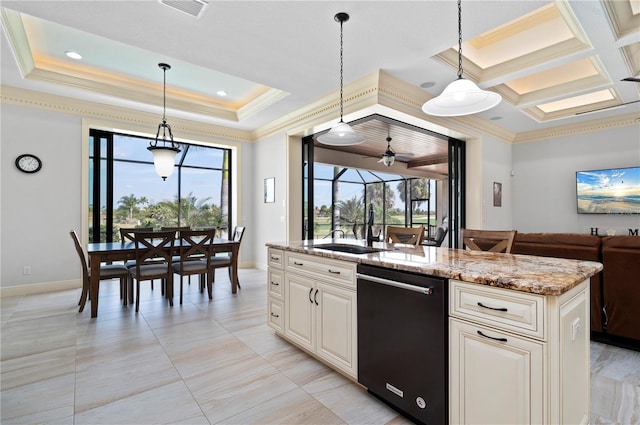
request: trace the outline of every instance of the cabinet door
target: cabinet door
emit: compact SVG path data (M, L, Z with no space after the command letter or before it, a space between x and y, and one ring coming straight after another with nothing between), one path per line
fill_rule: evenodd
M544 387L543 358L545 348L543 343L532 340L521 338L486 327L450 318L450 423L525 424L544 422L543 391Z
M357 333L356 324L357 320L356 301L356 292L325 284L317 281L313 299L317 314L317 320L316 353L328 362L334 365L355 378L357 374Z
M314 336L315 324L315 312L313 300L313 292L315 289L312 281L289 273L285 275L285 312L284 316L285 330L285 335L303 347L310 350L314 350L315 346Z

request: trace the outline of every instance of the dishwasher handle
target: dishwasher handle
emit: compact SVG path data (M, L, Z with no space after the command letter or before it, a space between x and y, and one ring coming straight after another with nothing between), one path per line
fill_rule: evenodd
M357 278L381 284L412 291L420 293L425 295L429 295L433 294L433 288L427 287L422 287L396 281L394 281L373 276L357 273Z

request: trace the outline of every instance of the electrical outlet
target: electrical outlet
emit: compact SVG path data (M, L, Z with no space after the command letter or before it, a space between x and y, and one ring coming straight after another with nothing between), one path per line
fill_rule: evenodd
M23 269L23 275L31 275L31 266L24 266Z

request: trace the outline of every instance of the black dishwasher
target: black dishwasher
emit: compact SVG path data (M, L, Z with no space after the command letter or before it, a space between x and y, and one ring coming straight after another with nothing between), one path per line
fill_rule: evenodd
M448 359L447 298L446 279L358 264L357 284L358 352L358 381L373 394L416 422L427 424L448 424Z

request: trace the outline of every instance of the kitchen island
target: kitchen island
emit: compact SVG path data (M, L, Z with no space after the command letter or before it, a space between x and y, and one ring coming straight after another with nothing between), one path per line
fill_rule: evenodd
M367 251L363 241L343 240L317 240L268 244L268 316L269 324L278 334L354 380L358 380L357 265L362 264L406 273L444 278L447 282L448 359L444 365L448 376L447 402L449 423L588 423L589 399L589 278L603 268L599 263L551 258L469 251L443 248L374 243L374 249L364 253L343 252L355 245Z

